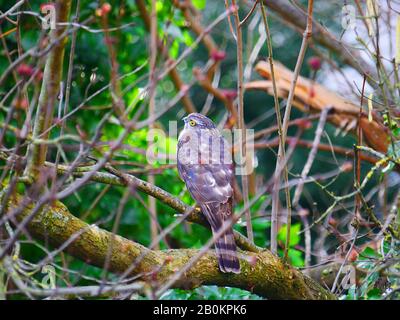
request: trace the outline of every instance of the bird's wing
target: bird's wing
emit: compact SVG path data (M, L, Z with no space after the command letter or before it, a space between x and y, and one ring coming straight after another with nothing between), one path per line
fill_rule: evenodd
M231 199L233 192L230 176L232 170L223 165L195 165L181 164L178 164L178 170L181 177L185 182L188 189L192 196L199 204L206 203L226 203Z
M208 140L196 140L195 136L186 135L182 135L178 142L178 158L177 165L179 173L181 177L187 185L189 191L197 202L202 203L216 202L225 203L232 197L233 193L232 187L233 171L232 157L226 140L221 136L217 137L217 149L210 146L214 141ZM196 146L190 143L195 140L200 144Z
M192 196L200 206L203 212L213 229L214 230L218 230L221 226L223 222L229 218L232 212L232 202L233 192L231 180L232 170L228 165L190 165L178 163L178 170L182 179L184 180L189 191Z
M233 191L232 187L233 171L232 163L221 161L217 163L204 164L200 163L190 163L190 161L179 161L179 156L177 165L180 176L184 181L189 191L192 196L200 206L204 215L212 228L213 234L217 233L223 225L232 215L232 203ZM220 269L224 272L231 272L238 273L240 269L239 262L236 253L236 247L232 228L228 228L216 241L215 243ZM225 147L223 138L221 137L222 142L221 149L221 158L230 158L230 150ZM178 144L178 149L182 148L186 142L182 139ZM208 149L206 144L205 146L200 146L199 150L204 150ZM211 154L211 158L215 158L215 154Z

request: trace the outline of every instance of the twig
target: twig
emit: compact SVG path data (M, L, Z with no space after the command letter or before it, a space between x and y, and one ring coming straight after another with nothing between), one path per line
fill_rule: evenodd
M247 155L246 144L246 133L244 115L244 103L243 66L243 52L242 29L240 25L240 20L238 10L235 10L234 15L235 24L236 28L237 44L237 55L238 77L238 90L238 128L240 132L240 137L239 150L240 156L244 161L244 167L242 170L242 189L243 195L244 205L246 208L249 201L248 175L247 171L250 161L250 166L252 166L252 160L248 159ZM252 229L251 214L249 208L245 212L247 236L251 242L254 242L253 227ZM232 6L236 7L236 1L232 0Z
M331 291L333 294L336 290L337 283L342 272L342 270L344 266L347 262L350 254L352 251L356 241L358 233L358 229L356 229L355 232L353 240L347 253L338 271L333 284L332 287Z
M242 27L248 20L251 16L255 10L259 1L260 0L255 0L253 5L252 6L252 7L248 13L242 21L241 21L239 26Z
M4 18L5 17L10 14L21 6L22 6L25 1L26 0L21 0L17 2L16 2L12 7L0 15L0 20Z
M306 29L303 34L303 38L302 43L297 60L292 80L282 125L282 142L279 147L277 163L275 171L275 176L274 191L278 193L280 181L280 177L282 170L282 163L286 162L284 153L286 136L289 122L290 120L291 109L295 91L297 81L300 71L306 50L308 41L312 33L312 22L313 0L308 0L308 7L307 24ZM291 214L291 208L290 195L286 197L287 215L287 229L285 251L285 260L287 257L290 238ZM279 198L276 194L273 198L272 207L272 217L278 217L278 206Z
M233 38L234 38L235 41L237 41L237 35L235 33L231 20L231 12L230 12L227 17L229 28ZM230 10L229 5L229 0L225 0L225 7L228 12Z
M273 87L274 104L277 120L279 143L280 146L284 146L285 141L283 137L282 120L280 111L279 100L276 82L273 60L272 41L268 23L267 16L263 1L260 1L260 6L262 14L265 31L267 38L268 57L271 70L271 75ZM277 244L278 222L279 191L279 184L275 182L272 192L272 210L271 219L270 248L273 253L277 253ZM284 168L285 173L284 176L286 185L288 185L288 175L286 162L285 147L280 148L281 154L278 153L276 163L276 169L282 160L285 163ZM290 204L290 192L288 187L284 189L288 207ZM280 180L275 171L274 181Z
M315 136L310 152L309 152L307 160L301 173L301 181L305 179L310 171L316 155L323 131L327 118L330 108L325 108L321 113L319 122L317 128L315 132ZM296 188L293 198L293 206L297 206L303 189L303 185L304 184L300 183Z
M149 83L149 117L154 118L155 111L155 107L156 81L156 72L157 50L157 19L156 2L155 0L151 0L150 32L150 61L149 66L150 70ZM150 232L152 241L157 238L158 234L158 227L157 212L156 203L154 197L149 196L148 199L149 203L150 219ZM155 181L154 175L150 173L148 176L149 183L154 185ZM149 130L154 130L154 123L150 123ZM155 249L159 249L159 245L155 244Z
M360 110L357 123L358 128L357 133L357 145L360 146L362 145L362 140L361 117L363 108L364 92L365 90L366 76L364 75L361 94L360 101ZM355 188L359 188L360 187L361 177L361 160L359 155L360 151L358 148L355 148L355 160L356 164L355 169ZM356 195L355 200L355 207L354 218L357 219L360 217L361 202L360 195Z

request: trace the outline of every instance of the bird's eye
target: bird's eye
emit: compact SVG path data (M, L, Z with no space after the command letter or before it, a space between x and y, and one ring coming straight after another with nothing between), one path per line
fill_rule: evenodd
M189 125L193 127L197 124L196 121L192 120L190 120L189 123Z

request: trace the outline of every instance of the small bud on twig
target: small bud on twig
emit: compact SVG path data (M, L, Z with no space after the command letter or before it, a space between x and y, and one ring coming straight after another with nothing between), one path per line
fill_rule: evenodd
M22 63L22 64L19 65L16 70L19 75L27 78L33 75L34 69L33 67L27 64Z
M96 16L102 17L107 15L111 10L112 8L110 4L108 3L104 3L101 7L96 9L95 14L96 12Z
M320 58L316 56L313 56L308 59L308 64L310 68L314 71L318 71L321 67L321 60Z
M212 51L210 55L213 60L216 61L221 61L225 59L226 57L226 53L225 51L215 50L213 51Z

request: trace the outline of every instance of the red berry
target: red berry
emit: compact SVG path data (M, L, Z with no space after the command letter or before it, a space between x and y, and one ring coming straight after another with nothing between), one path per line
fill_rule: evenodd
M308 64L310 68L314 71L318 71L321 67L321 60L320 58L316 56L313 56L308 59Z
M100 8L96 9L96 15L100 17L107 15L111 10L112 8L110 4L108 3L104 3Z
M19 65L16 70L19 75L24 77L28 77L32 76L33 72L34 72L34 68L31 66L23 63Z
M108 14L111 10L112 7L111 6L109 3L104 3L101 8L102 8L103 15L104 14Z
M219 61L224 60L226 56L226 52L224 51L215 50L211 52L211 58L215 61Z

